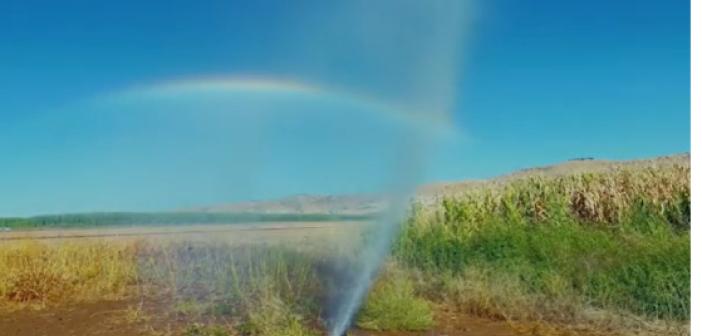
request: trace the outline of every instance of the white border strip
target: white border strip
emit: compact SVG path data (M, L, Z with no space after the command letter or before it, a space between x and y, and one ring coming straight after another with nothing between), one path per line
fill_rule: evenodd
M699 155L702 155L699 151L702 145L702 138L695 130L700 131L700 115L702 109L700 96L702 92L701 79L702 44L700 40L702 36L702 0L691 0L691 117L691 153L692 175L692 196L691 200L692 206L691 238L692 256L692 296L691 327L692 335L702 335L702 250L701 229L695 227L702 219L700 211L702 186Z

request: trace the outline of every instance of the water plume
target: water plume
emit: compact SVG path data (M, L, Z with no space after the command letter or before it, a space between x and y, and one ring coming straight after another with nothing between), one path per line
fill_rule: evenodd
M267 46L268 53L260 55L254 64L237 64L230 74L198 75L140 84L99 97L80 109L36 126L46 145L33 156L49 158L54 146L76 147L52 167L62 173L62 181L55 182L48 176L25 188L30 192L41 192L45 189L56 190L56 211L135 210L169 209L232 199L268 198L288 194L314 179L323 194L328 184L337 184L336 193L358 193L361 174L374 177L368 184L389 198L388 210L370 227L373 231L357 256L361 267L346 280L352 285L336 299L329 321L330 336L341 336L351 325L399 229L414 189L420 180L434 136L450 129L451 114L470 8L468 0L298 1L275 25L258 27L268 32L255 42ZM266 174L275 169L284 173L271 180ZM55 143L52 132L63 136L61 143ZM50 189L41 181L51 181Z
M304 16L305 26L315 26L317 33L308 34L309 30L304 30L305 40L313 42L293 52L297 73L302 73L304 78L347 91L374 97L411 118L422 120L431 119L449 121L453 100L469 9L467 1L417 1L392 0L380 2L375 1L333 2L328 11L322 10ZM349 328L391 246L405 214L410 197L421 175L422 165L426 158L425 148L432 143L421 127L402 134L404 142L397 152L391 168L393 174L386 182L390 197L389 209L373 226L373 233L362 249L358 257L362 265L351 281L353 285L339 299L330 323L329 336L340 336ZM328 72L328 67L340 67L345 70Z

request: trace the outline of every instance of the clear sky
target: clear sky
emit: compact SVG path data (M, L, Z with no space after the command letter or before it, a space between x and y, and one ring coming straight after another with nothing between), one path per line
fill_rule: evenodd
M421 182L485 178L528 167L553 163L577 157L629 159L685 152L690 150L689 1L671 0L568 1L556 0L483 0L455 10L438 10L426 15L419 4L395 16L373 6L331 6L329 1L58 1L4 0L0 14L0 192L0 216L96 210L137 210L168 209L300 193L338 193L371 191L407 171L406 166L422 166ZM370 117L382 101L399 111L409 110L406 106L449 110L450 135L431 143L416 142L396 123L427 124L443 118L419 119L382 112L383 118ZM397 149L417 146L428 150L418 154L396 154ZM232 105L257 115L225 115ZM132 97L142 87L152 95ZM163 87L174 79L187 84ZM316 85L326 89L320 100ZM202 110L215 111L203 118Z

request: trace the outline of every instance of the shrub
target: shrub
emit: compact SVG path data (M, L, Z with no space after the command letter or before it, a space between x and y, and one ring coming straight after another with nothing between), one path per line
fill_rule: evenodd
M399 331L420 331L430 329L433 325L432 307L428 301L416 295L412 281L400 273L396 271L386 275L375 284L358 316L357 325L365 329Z

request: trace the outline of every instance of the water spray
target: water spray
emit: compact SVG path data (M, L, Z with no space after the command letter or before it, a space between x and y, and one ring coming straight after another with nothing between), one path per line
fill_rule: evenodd
M123 193L124 202L96 201L92 208L124 207L133 209L143 204L166 209L174 204L185 205L200 202L203 194L212 193L212 201L255 180L259 189L273 188L263 168L274 167L290 154L307 151L318 167L332 160L339 166L350 162L372 174L385 170L392 172L379 191L388 196L388 208L381 217L369 226L374 232L363 245L358 258L360 269L347 279L351 285L336 301L329 323L329 336L341 336L349 329L387 255L406 215L411 196L419 183L426 157L426 150L438 128L447 128L453 101L469 7L468 0L377 0L335 1L315 1L315 10L296 11L278 27L260 27L281 30L265 35L277 37L263 42L271 49L254 66L239 73L196 77L138 86L99 99L110 107L104 116L96 117L92 107L86 110L84 124L111 125L104 133L129 134L114 141L100 142L76 137L75 143L87 144L83 157L90 157L93 169L74 178L83 182L84 190L76 190L75 203L83 206L84 195ZM283 128L308 122L306 117L322 126L296 132L320 134L298 147L275 147L290 143L289 139L267 146L258 144L284 132L264 128L269 121ZM339 156L326 160L323 156L335 147L325 142L344 142L343 136L324 130L325 126L343 131L348 122L364 123L350 137L356 140L354 151L374 153L357 160L349 160L349 151L337 150ZM386 119L404 125L401 132L389 133L374 127L376 119ZM112 144L125 144L134 151L115 151ZM109 180L90 172L116 170L119 174L105 174ZM367 115L358 118L344 114L363 109ZM147 168L130 166L128 162L142 162L152 165ZM376 133L376 144L364 132L369 130ZM293 181L292 173L286 171L283 177ZM134 191L124 188L125 182L134 185ZM161 197L165 204L150 204ZM171 174L148 175L150 171ZM278 184L289 182L278 176ZM387 147L385 153L373 147ZM134 199L130 194L141 195L142 199ZM189 158L183 151L200 159ZM377 161L389 164L382 168ZM111 188L118 193L103 192ZM251 195L236 195L243 199Z

